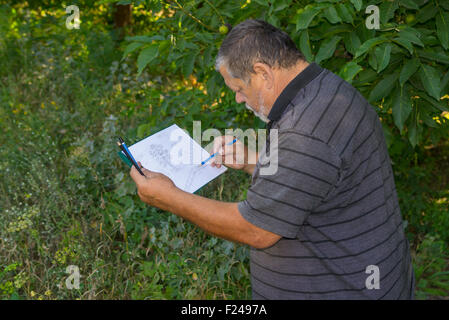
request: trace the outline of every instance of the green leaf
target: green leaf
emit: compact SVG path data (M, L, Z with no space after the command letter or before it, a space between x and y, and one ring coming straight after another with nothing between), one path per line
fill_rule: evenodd
M389 63L392 45L388 43L384 44L383 44L375 49L375 53L377 62L377 72L379 73L387 67Z
M413 53L413 44L409 41L405 39L400 38L396 38L392 40L397 43L407 49L412 56Z
M390 128L384 123L382 123L382 127L383 131L387 146L387 148L390 148L391 144L392 146L393 140L394 138L392 133L391 132Z
M445 90L446 87L449 82L449 71L447 71L444 76L441 82L441 93L446 93Z
M437 14L438 10L438 9L434 4L433 2L429 2L425 7L420 9L417 14L416 19L419 21L417 22L423 23L431 19Z
M367 52L369 50L375 46L389 40L385 37L381 36L382 37L378 37L370 39L364 42L357 51L355 57L356 58Z
M213 63L212 54L213 50L215 49L214 46L208 46L204 51L202 55L203 66L201 67L206 68L207 68Z
M414 29L410 28L406 28L408 29L404 29L399 32L399 38L409 41L418 45L422 47L424 47L424 45L420 39L418 38L417 33Z
M447 294L447 290L442 290L442 289L427 287L429 288L425 288L422 290L429 294L433 296L443 296ZM435 285L433 282L432 285ZM431 281L434 282L436 281Z
M166 39L164 37L159 35L154 35L156 36L138 36L126 37L125 40L128 41L134 41L148 43L152 43L154 39L158 41Z
M289 7L290 4L289 1L283 0L278 0L274 2L272 6L274 7L274 11L277 12Z
M357 34L362 42L363 43L371 39L375 38L376 34L377 31L374 29L368 29L366 25L366 20L365 23L359 23L356 27L354 31L358 32L357 33ZM368 15L367 20L369 17Z
M369 85L378 78L378 74L376 72L369 68L366 69L360 72L356 80L354 80L354 86L364 86Z
M303 53L307 61L312 62L314 57L312 52L311 49L308 31L307 30L303 30L300 35L300 40L299 44L301 52Z
M349 83L351 83L353 79L359 72L363 70L363 68L355 62L353 61L349 61L351 62L346 63L340 71L339 74L339 76Z
M417 71L420 65L420 63L419 59L415 58L412 59L407 61L404 65L401 71L399 79L401 86Z
M426 47L435 46L439 46L441 45L440 41L437 37L436 35L426 35L420 38ZM431 30L426 29L425 31L427 32ZM423 30L425 29L420 29ZM433 30L432 31L433 33Z
M278 17L275 17L277 16L273 14L268 17L267 22L276 27L276 28L280 28L280 21Z
M214 38L211 33L201 32L203 33L199 33L195 34L195 38L196 38L201 41L207 43L214 44Z
M368 60L369 65L375 70L377 70L378 67L377 60L376 56L374 51L370 52Z
M361 0L350 0L350 1L353 5L356 10L356 11L360 11L363 5L363 1Z
M347 51L353 55L355 55L356 52L359 47L360 47L361 43L360 39L355 31L353 31L349 33L345 33L343 38L344 38L345 47Z
M436 100L429 96L425 93L423 92L419 92L418 95L425 100L431 104L437 109L441 111L445 111L449 112L449 108L441 101L443 100Z
M382 80L381 79L371 92L368 100L371 102L378 101L387 96L392 90L394 86L394 82L396 81L398 77L398 73L396 73L385 76Z
M411 144L414 148L419 142L418 123L417 115L416 113L418 112L413 112L413 116L408 127L408 137Z
M425 89L429 95L433 97L437 100L440 100L440 81L439 72L434 68L430 66L426 65L421 65L421 68L419 69L419 73L421 81Z
M184 76L184 77L188 77L193 71L196 54L191 53L193 54L188 54L186 58L182 60L183 64L182 67L182 72Z
M388 21L394 17L395 12L398 8L398 2L399 1L396 0L392 1L383 1L379 8L380 20L381 24L386 24Z
M267 7L269 6L269 1L267 0L254 0L254 2L258 3L260 5Z
M168 52L168 50L171 45L172 44L170 40L164 40L159 42L159 54L163 54Z
M315 32L314 34L314 38L313 36L312 41L328 38L335 35L339 35L341 36L342 34L352 32L353 30L352 26L348 24L341 23L334 25L330 26L326 24L321 24L321 26L315 29L316 31L321 30L319 31L324 30L324 32L319 35L318 36Z
M399 0L399 4L404 7L408 9L418 10L419 8L420 7L416 4L415 0Z
M444 8L444 9L449 11L449 3L445 1L441 1L440 3L439 1L439 5Z
M411 95L408 89L407 85L403 86L401 85L397 91L396 89L393 98L392 114L396 127L398 127L402 135L405 122L409 116L411 112L412 108L412 104Z
M317 54L315 58L315 62L319 64L322 61L327 59L331 57L335 51L337 45L341 38L340 36L334 36L333 38L327 39L323 41Z
M338 4L337 6L337 10L339 15L344 22L352 24L353 22L353 17L350 10L349 9L346 5L347 4Z
M333 24L338 23L342 21L337 12L335 8L336 7L331 6L323 10L323 15L329 22Z
M438 128L438 125L432 118L428 113L423 112L420 114L423 121L427 126L435 128ZM426 110L428 110L427 107Z
M312 21L313 19L321 10L313 7L308 9L307 9L297 15L296 20L296 31L302 30L307 28Z
M144 43L138 42L132 42L134 43L130 43L125 49L124 53L122 57L122 60L126 58L126 56L135 50L139 48L144 45Z
M442 63L447 64L449 65L449 57L443 52L436 52L431 49L429 50L417 50L417 52L420 57L425 58L429 60L438 62Z
M151 128L150 124L146 123L138 126L137 131L137 135L139 138L143 138L144 137L150 133L150 128Z
M448 12L444 12L440 10L436 18L437 35L440 40L443 47L447 50L449 47L449 14Z
M138 70L138 76L139 76L148 63L149 63L158 56L158 48L159 48L158 44L153 44L146 48L141 51L139 55L137 60Z

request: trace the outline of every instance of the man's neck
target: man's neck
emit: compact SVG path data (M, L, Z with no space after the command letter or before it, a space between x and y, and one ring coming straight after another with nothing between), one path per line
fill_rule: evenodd
M305 69L309 66L308 62L300 60L296 65L288 69L279 69L276 71L275 92L274 100L270 102L271 106L268 111L269 112L272 108L276 100L289 83Z

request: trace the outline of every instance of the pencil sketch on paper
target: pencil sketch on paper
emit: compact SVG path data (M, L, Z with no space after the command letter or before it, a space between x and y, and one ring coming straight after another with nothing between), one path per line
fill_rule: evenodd
M163 145L159 144L150 144L148 148L149 148L148 152L150 156L151 157L161 166L165 168L167 167L171 170L176 171L179 169L179 166L174 166L171 161L170 159L170 155L169 150L163 147Z
M174 163L170 156L172 148L176 146L178 150L190 150L189 154L184 156L190 158L195 154L199 155L202 160L209 156L208 152L176 125L173 125L155 134L144 139L129 147L138 162L140 161L143 167L155 172L159 172L169 177L174 182L176 186L185 191L192 193L227 170L223 165L221 168L212 167L208 164L201 166L190 161L185 161L188 163ZM170 136L182 137L177 141L171 141Z
M199 172L203 170L201 169L207 168L204 166L192 165L187 178L185 182L184 189L190 189L193 187L194 183L195 177L200 175L201 173Z

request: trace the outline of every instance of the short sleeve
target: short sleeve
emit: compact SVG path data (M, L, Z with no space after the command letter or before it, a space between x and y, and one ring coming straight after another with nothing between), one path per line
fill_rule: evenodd
M247 193L247 199L238 203L239 212L249 222L261 228L287 238L295 238L301 226L313 209L317 207L336 186L340 175L341 160L332 147L315 137L293 130L279 131L278 144L271 141L267 151L266 163L262 165L263 159L259 158L259 162L253 175L252 183ZM268 167L277 163L277 169Z

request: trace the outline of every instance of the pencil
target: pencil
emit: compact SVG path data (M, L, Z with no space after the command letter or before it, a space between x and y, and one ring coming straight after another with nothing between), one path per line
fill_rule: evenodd
M120 148L131 163L135 166L139 173L143 176L145 176L139 167L137 163L130 152L123 140L119 136L119 140L121 141L117 141L117 143Z
M213 154L205 160L201 162L201 166L203 165L208 161L217 155L220 152L216 152ZM232 142L227 143L226 145L232 145L237 141L236 137Z

